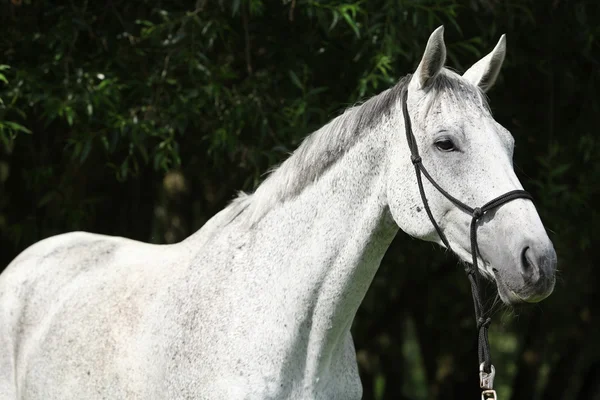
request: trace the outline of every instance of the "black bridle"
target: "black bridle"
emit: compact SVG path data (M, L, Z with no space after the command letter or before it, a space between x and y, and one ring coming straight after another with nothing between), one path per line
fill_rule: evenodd
M470 227L470 235L472 259L472 264L466 266L466 271L471 287L478 333L478 352L480 367L480 386L484 391L481 398L495 398L495 393L493 389L493 380L495 371L491 361L490 349L488 337L488 330L491 320L489 316L484 317L485 313L480 294L480 274L478 268L477 256L478 252L477 235L478 222L485 213L515 199L526 199L533 200L531 195L527 192L522 190L513 190L496 197L482 206L473 208L458 200L437 184L428 172L422 162L412 128L407 106L408 88L405 88L402 97L402 108L405 124L406 137L411 154L411 160L414 166L420 195L427 214L442 242L448 249L452 249L447 239L432 214L425 193L422 178L423 174L439 192L460 209L472 216Z

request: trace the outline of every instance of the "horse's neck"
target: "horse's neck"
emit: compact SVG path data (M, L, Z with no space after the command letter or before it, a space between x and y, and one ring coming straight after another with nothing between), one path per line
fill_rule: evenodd
M385 195L386 177L385 145L373 133L363 138L314 183L297 195L272 209L248 232L255 260L254 270L268 270L279 277L273 288L273 300L268 306L284 309L290 320L302 320L295 340L291 343L306 361L306 369L318 377L327 365L338 360L331 358L341 356L353 318L370 284L382 258L398 229L388 211Z

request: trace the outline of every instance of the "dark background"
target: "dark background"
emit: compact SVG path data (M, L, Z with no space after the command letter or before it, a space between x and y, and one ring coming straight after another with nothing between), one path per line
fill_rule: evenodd
M512 310L496 305L491 338L501 399L600 399L600 329L598 245L600 164L598 130L600 110L600 18L598 0L345 0L248 0L220 1L100 0L90 1L0 0L0 270L25 247L43 238L70 230L85 230L158 243L172 243L187 237L232 199L237 189L252 190L268 168L284 159L300 140L350 105L392 86L402 75L414 71L431 31L444 24L449 66L461 72L492 49L502 33L507 33L508 55L497 84L488 95L495 117L516 137L515 168L526 189L532 193L559 256L559 278L554 294L542 303ZM358 314L353 329L366 399L479 399L475 331L468 282L455 259L430 245L412 240L410 247L391 247Z

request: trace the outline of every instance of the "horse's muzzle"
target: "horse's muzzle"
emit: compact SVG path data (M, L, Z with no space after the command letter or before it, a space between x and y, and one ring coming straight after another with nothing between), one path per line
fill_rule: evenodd
M524 246L521 252L519 261L520 275L519 283L515 282L506 282L506 288L499 281L499 289L511 303L525 302L530 303L538 302L544 299L550 295L554 289L557 260L557 255L551 243L546 244L538 243L531 243Z

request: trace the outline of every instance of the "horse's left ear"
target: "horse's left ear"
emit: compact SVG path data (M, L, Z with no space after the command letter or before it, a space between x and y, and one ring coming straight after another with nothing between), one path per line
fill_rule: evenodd
M494 50L480 60L464 73L463 77L475 85L479 86L486 93L494 84L504 61L506 49L506 36L503 34L500 39Z

